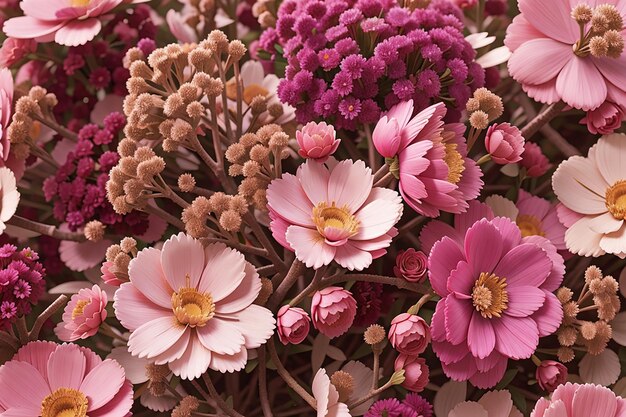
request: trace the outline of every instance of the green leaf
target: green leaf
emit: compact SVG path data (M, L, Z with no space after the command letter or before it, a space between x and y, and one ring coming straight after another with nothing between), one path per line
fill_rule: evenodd
M504 389L508 389L508 386L512 381L516 375L517 375L518 371L517 369L512 369L507 371L502 379L498 384L495 389L498 390Z
M526 399L523 393L517 389L513 387L509 387L509 391L511 394L512 400L515 406L519 409L522 414L526 415L527 405Z

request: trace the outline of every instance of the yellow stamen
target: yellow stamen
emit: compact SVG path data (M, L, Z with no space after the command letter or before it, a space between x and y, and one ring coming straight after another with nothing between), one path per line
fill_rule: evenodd
M508 305L508 294L506 290L507 285L506 278L501 278L492 273L481 273L472 290L472 296L473 304L477 311L485 318L500 317L502 312L506 310Z
M90 0L71 0L71 3L72 7L85 7L89 6L90 2Z
M326 202L322 202L313 208L312 218L319 232L323 237L327 228L338 229L345 232L345 238L355 235L358 231L359 222L351 213L349 207L337 207L333 201L330 206Z
M81 392L77 390L69 388L59 388L44 398L41 405L41 417L87 417L88 401L86 396Z
M72 312L72 319L74 319L79 316L83 314L84 308L90 303L89 300L79 300L76 305Z
M617 182L607 189L605 197L605 203L608 210L616 219L621 220L626 220L626 180L622 180Z
M457 184L461 179L463 173L465 169L465 161L461 153L457 151L458 144L454 143L444 143L445 148L445 152L444 161L448 167L449 170L448 175L448 180L450 183Z
M177 292L173 293L171 299L172 305L172 309L176 318L181 325L188 325L192 327L202 327L215 315L215 305L210 293L200 293L197 289L187 286L179 289ZM188 285L190 280L187 275Z
M545 236L545 234L541 227L541 221L537 217L530 215L519 215L516 220L516 223L521 231L522 237L533 236Z

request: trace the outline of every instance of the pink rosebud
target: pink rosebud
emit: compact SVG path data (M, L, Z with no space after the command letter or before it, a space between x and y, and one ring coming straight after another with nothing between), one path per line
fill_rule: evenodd
M338 337L346 332L351 326L354 320L356 313L356 302L349 291L339 287L328 287L315 293L312 300L311 310L311 314L314 327L322 333L330 338Z
M280 341L285 345L289 343L298 344L304 340L308 334L310 327L310 318L307 313L303 309L296 307L291 307L288 305L284 305L279 310L277 314L277 329Z
M403 278L410 282L422 282L426 279L427 265L427 257L422 251L417 251L410 247L408 250L399 252L396 257L396 264L393 269L395 275L399 278Z
M524 151L524 139L521 134L520 130L516 127L508 123L494 124L490 126L487 132L485 140L485 146L492 159L495 163L503 165L518 162L523 158L521 156Z
M298 153L304 158L310 158L320 162L325 162L328 157L336 151L340 143L340 139L336 139L336 133L333 126L328 125L324 122L317 123L313 122L309 122L301 130L296 132L296 139L300 147Z
M0 67L9 67L11 66L28 54L34 52L37 47L37 42L31 39L25 39L7 38L0 49Z
M401 129L397 119L394 117L390 118L387 116L383 116L376 125L372 135L372 139L375 147L379 154L386 158L392 158L397 155L401 142Z
M550 360L545 360L537 367L536 374L536 378L541 388L546 391L551 392L555 390L559 385L563 384L567 381L568 371L564 365L556 361Z
M423 391L429 380L429 369L424 358L419 358L415 356L400 354L396 360L394 368L396 372L404 369L405 373L405 379L401 386L413 392L419 392Z
M543 175L547 172L551 165L548 158L543 153L540 147L536 143L530 142L526 142L524 145L524 151L522 155L522 159L519 165L527 169L526 175L529 177L539 177Z
M389 340L394 348L400 353L408 355L416 356L424 352L431 340L430 326L419 316L407 313L401 313L392 320L388 336Z
M69 342L90 337L96 334L101 323L106 319L107 315L106 306L108 301L106 293L100 289L99 285L94 285L91 289L87 288L82 288L78 293L73 295L65 308L62 316L62 320L54 330L58 338L64 341Z
M586 117L580 120L580 124L586 124L589 131L594 134L600 134L604 135L613 133L613 131L621 126L622 121L626 120L626 110L621 106L607 101L594 110L588 111Z

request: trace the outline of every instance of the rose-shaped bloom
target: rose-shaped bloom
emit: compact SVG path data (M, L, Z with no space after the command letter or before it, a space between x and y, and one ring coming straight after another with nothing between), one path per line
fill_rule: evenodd
M300 148L297 152L304 158L310 158L324 163L328 157L336 151L340 143L340 139L336 139L336 133L334 127L323 122L317 123L313 122L309 122L300 130L296 131L296 139Z
M298 344L304 340L308 334L310 327L310 318L307 313L303 309L296 307L291 307L288 305L284 305L279 310L277 314L277 331L281 342L285 345L289 343Z
M351 326L354 320L356 313L356 302L351 293L343 288L337 287L327 287L315 293L312 300L311 313L313 324L315 328L325 335L331 338L338 337L347 331Z
M106 319L107 315L106 307L108 299L106 293L96 284L91 288L84 288L72 296L70 301L65 307L61 322L55 327L55 332L59 339L68 342L87 338L93 336L98 330L101 323Z
M519 129L508 123L494 124L490 126L487 132L485 140L485 146L492 159L495 163L503 165L517 162L521 160L521 156L524 151L524 139Z
M396 264L393 269L395 275L399 278L403 278L410 282L422 282L426 279L427 267L427 257L422 251L417 251L412 248L410 248L405 251L400 251L396 257Z
M394 367L396 372L400 370L404 369L405 373L405 379L401 386L413 392L419 392L423 391L429 380L429 369L424 358L402 354L400 354L395 361Z
M589 131L594 134L600 134L604 135L612 133L621 126L622 122L626 119L626 111L623 106L607 101L595 110L588 111L586 116L579 122L582 124L586 124Z
M540 398L530 416L531 417L622 417L626 408L626 400L618 396L608 388L599 385L591 384L586 384L582 385L578 384L567 383L560 386L555 390L550 399L544 398Z
M536 378L541 388L546 391L551 392L555 390L560 385L564 384L567 380L568 374L568 370L562 363L551 360L545 360L537 367L536 374Z
M532 142L525 142L521 160L519 163L521 167L526 168L526 175L529 177L539 177L545 174L550 169L551 165L549 160L543 153L539 145Z
M392 320L389 332L388 337L393 347L399 352L408 355L416 356L424 352L431 340L430 328L423 318L413 314L405 313L401 313Z
M28 54L34 52L37 46L36 40L28 39L7 38L0 49L0 67L8 68Z

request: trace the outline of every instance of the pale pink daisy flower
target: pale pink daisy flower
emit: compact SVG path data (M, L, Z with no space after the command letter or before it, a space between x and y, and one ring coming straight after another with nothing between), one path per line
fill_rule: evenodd
M104 361L90 349L71 344L59 345L53 342L35 341L23 346L12 359L0 367L0 414L4 416L41 416L114 417L128 416L133 403L133 392L132 385L125 377L124 369L114 360L108 359Z
M401 217L403 208L401 199L396 192L385 188L373 187L373 174L363 161L344 160L338 163L331 158L324 164L309 160L299 167L295 176L287 173L270 183L267 192L269 215L272 220L270 226L274 238L285 247L295 252L297 258L308 266L317 269L334 261L350 270L361 270L369 266L374 259L384 255L397 231L394 226Z
M339 394L337 390L331 382L324 368L320 368L313 379L312 388L313 395L316 401L317 417L351 417L351 415L346 404L339 401Z
M624 17L626 13L626 0L604 0L600 2L589 0L558 0L547 2L543 0L518 0L520 13L508 28L505 43L513 52L508 64L510 74L533 99L545 103L554 103L561 100L572 107L586 111L595 109L607 100L618 103L626 102L626 73L623 69L626 64L626 55L624 51Z
M221 372L231 372L241 370L247 362L247 349L254 349L266 342L273 333L275 321L270 311L263 307L252 304L261 289L261 281L253 265L247 262L242 254L222 244L211 244L204 248L200 241L180 232L166 241L162 249L146 248L139 252L129 265L130 282L122 284L115 294L114 308L117 318L131 333L128 344L129 351L135 356L151 359L155 364L167 364L174 374L184 379L196 379L209 368Z
M477 402L471 401L465 401L455 406L450 412L448 417L523 417L522 413L514 406L510 392L505 390L500 391L493 391L485 393Z
M585 417L589 416L598 417L619 417L623 416L626 409L626 400L618 396L608 388L592 384L586 384L582 385L578 384L567 383L556 388L550 399L540 398L531 413L530 417Z
M431 324L433 349L441 361L444 372L454 380L470 380L476 387L487 388L494 386L504 375L509 357L514 360L529 358L538 346L539 338L553 333L561 323L563 313L560 302L552 292L560 286L564 272L563 260L548 239L537 236L523 238L520 229L507 218L498 217L491 220L481 219L469 227L462 240L446 236L434 244L429 257L429 275L432 287L442 299L438 303Z
M553 176L552 183L554 191L564 208L559 210L559 218L568 229L565 234L565 242L568 249L573 253L583 256L599 256L609 252L623 259L626 255L626 226L623 222L626 218L626 148L626 134L613 134L602 138L589 150L588 157L574 156L560 164Z
M3 233L7 226L6 223L15 213L20 200L20 194L17 190L16 178L12 171L5 167L0 167L0 190L1 194L0 201L0 234Z
M81 289L71 297L70 301L66 306L62 316L62 320L54 330L58 338L67 342L88 338L96 334L102 322L106 319L107 315L106 307L108 299L106 293L96 284L91 288L85 288Z

